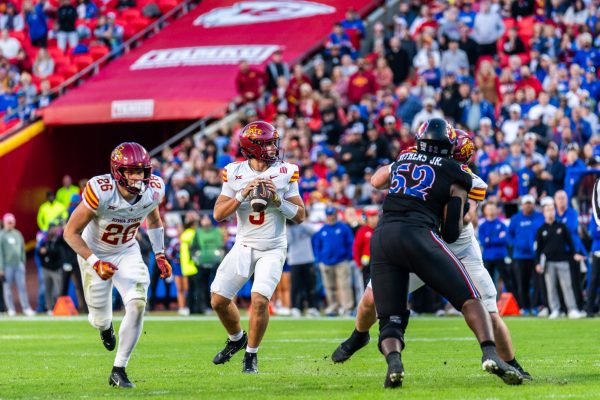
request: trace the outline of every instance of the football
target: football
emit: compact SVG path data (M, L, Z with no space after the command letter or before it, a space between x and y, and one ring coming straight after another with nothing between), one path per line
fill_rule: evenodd
M250 204L254 212L260 212L265 210L267 206L268 202L270 198L270 193L267 188L266 183L260 182L250 193Z

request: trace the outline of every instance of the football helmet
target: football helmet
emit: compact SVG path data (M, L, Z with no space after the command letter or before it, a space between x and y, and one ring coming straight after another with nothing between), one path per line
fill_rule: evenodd
M145 191L149 183L151 176L151 162L150 157L146 149L138 143L132 142L125 142L116 147L111 154L111 175L119 185L125 188L129 193L139 195ZM125 169L143 168L143 178L134 180L133 184L130 185L128 181L133 181L125 177Z
M256 121L250 123L243 128L240 134L240 146L242 154L246 159L256 159L264 161L268 163L272 163L279 160L279 143L280 137L275 127L268 123L263 121ZM269 144L274 144L276 148L275 155L269 155L267 148Z
M455 148L452 156L454 160L464 164L470 164L475 151L474 141L471 138L470 134L463 130L455 129L457 140Z
M424 122L419 128L417 134L417 151L423 153L448 158L452 156L454 148L456 144L456 133L453 127L443 119L439 118L433 118Z

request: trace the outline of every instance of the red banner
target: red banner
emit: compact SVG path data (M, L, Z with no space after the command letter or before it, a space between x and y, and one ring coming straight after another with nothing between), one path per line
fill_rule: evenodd
M334 23L343 19L348 8L352 7L364 16L378 4L380 0L243 1L235 0L204 1L190 13L172 24L138 48L116 60L82 86L71 91L53 103L44 111L44 122L49 125L103 123L123 121L195 119L207 116L223 115L227 105L236 94L234 82L240 60L244 59L256 67L264 68L275 49L282 48L285 61L294 63L320 46L331 31Z

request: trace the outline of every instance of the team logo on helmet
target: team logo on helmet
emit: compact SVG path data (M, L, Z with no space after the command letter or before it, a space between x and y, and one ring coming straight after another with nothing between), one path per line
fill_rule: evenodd
M427 120L421 124L417 132L417 138L421 138L424 133L425 132L426 132L429 125L429 120Z
M457 136L456 132L454 128L451 124L447 124L448 130L448 135L449 139L453 142L455 142L457 138Z
M254 140L258 136L262 134L263 130L259 128L256 124L252 124L254 125L250 125L245 131L243 135L249 138Z
M123 158L122 150L124 149L124 146L121 145L114 149L112 153L112 161L121 161Z
M469 140L461 147L460 151L461 155L467 159L472 155L474 151L474 147L473 142Z

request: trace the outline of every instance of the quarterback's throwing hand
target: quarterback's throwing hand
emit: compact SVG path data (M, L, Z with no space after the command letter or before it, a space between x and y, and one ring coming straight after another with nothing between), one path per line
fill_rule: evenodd
M115 273L119 269L115 265L109 262L99 260L94 263L93 268L95 270L102 280L107 280L111 278Z
M172 273L172 268L170 264L163 253L159 253L161 254L156 254L156 260L157 266L161 272L160 277L164 279L166 279L170 277Z

